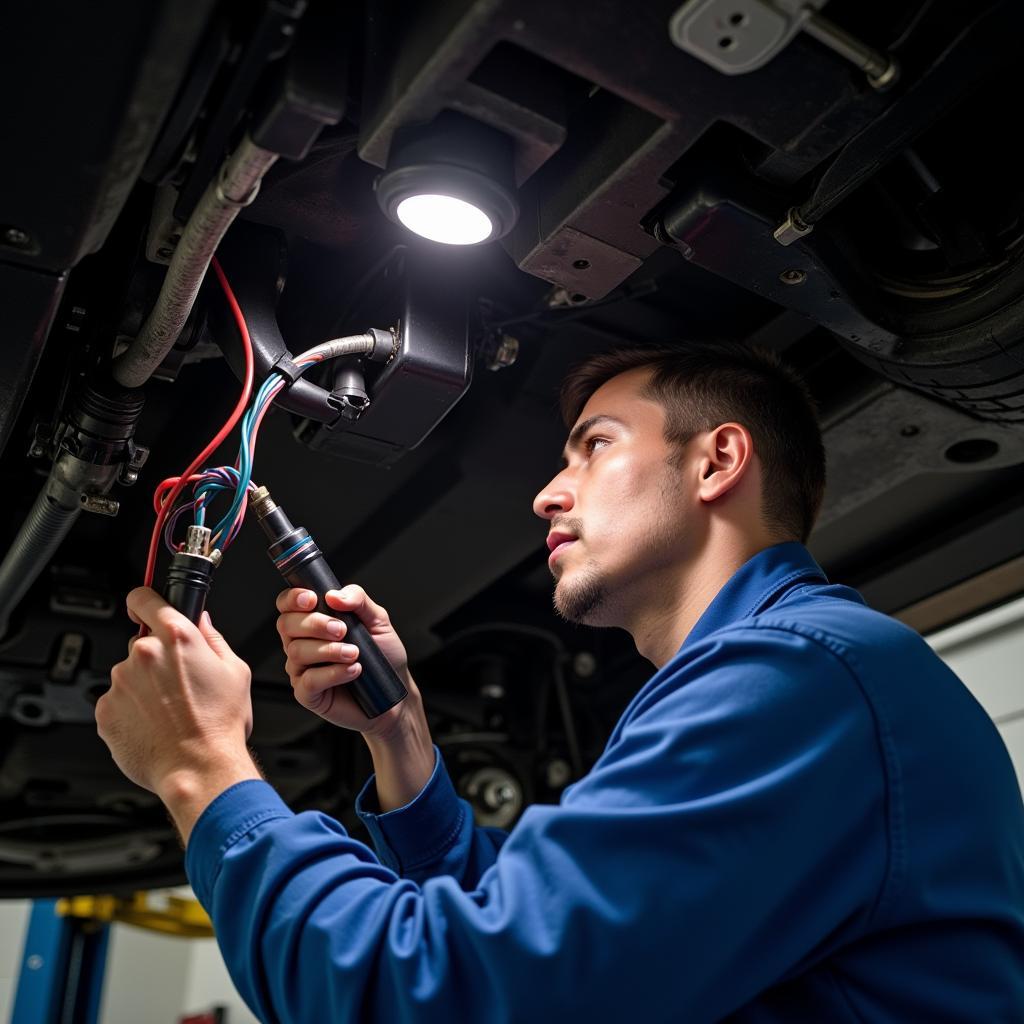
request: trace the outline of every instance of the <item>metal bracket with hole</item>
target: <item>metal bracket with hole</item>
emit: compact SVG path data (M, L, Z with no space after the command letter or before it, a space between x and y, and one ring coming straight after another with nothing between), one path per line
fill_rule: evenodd
M899 70L896 61L888 54L874 50L817 13L827 0L689 0L673 14L669 24L669 33L674 44L720 72L729 75L745 74L758 69L777 55L802 30L865 72L870 85L880 91L891 87L898 78Z
M102 495L81 494L80 499L80 504L83 511L113 517L117 516L119 509L119 501Z
M778 54L802 28L804 23L826 0L781 0L771 4L756 0L689 0L674 13L669 23L669 33L674 44L724 74L739 75L757 70Z

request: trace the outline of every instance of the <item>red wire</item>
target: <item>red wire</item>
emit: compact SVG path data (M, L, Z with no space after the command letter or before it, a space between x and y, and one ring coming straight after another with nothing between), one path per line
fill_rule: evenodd
M179 477L170 477L160 483L154 494L154 504L157 514L149 548L144 580L144 586L152 586L158 550L166 518L180 494L192 479L195 472L223 442L234 428L244 413L251 396L254 374L253 350L251 340L243 314L220 264L214 256L212 266L230 307L242 338L245 360L245 376L241 395L230 417L219 431ZM163 494L169 487L170 491L164 499ZM141 628L140 635L144 635L145 626Z
M153 501L154 513L159 514L166 502L166 492L176 484L182 478L178 477L170 477L161 482L154 492ZM203 474L192 474L186 479L186 484L196 482L203 479Z

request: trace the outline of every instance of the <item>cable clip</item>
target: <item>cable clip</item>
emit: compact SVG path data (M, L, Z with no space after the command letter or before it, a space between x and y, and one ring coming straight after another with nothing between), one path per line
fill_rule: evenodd
M286 382L285 387L290 387L302 375L303 369L296 364L287 352L274 363L270 369L270 373L276 373L283 377Z

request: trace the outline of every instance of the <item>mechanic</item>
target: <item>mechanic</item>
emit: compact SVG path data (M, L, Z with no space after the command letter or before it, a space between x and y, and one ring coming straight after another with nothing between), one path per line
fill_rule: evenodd
M961 683L915 632L866 606L855 590L829 583L804 546L822 497L826 460L813 408L804 387L775 358L732 344L671 351L628 350L596 356L571 374L562 392L569 433L564 467L535 499L535 511L547 524L556 609L575 623L625 628L657 670L631 701L590 773L567 789L558 806L530 806L510 835L474 826L429 736L421 699L388 614L357 586L329 594L330 607L358 613L409 688L409 699L377 720L364 719L344 689L360 668L340 622L312 611L312 593L288 590L278 600L287 671L299 703L336 725L363 732L376 770L357 802L377 854L321 812L293 814L261 776L245 745L251 726L250 673L205 616L198 629L149 589L128 595L129 615L153 631L133 644L96 708L99 731L125 775L162 798L187 844L186 869L198 897L209 911L231 976L250 1007L264 1021L618 1021L1024 1021L1024 806L1009 758L995 727Z

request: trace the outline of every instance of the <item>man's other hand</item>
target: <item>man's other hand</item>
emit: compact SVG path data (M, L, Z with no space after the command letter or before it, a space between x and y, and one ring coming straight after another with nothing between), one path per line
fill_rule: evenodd
M418 693L409 672L407 653L384 608L372 601L361 587L350 585L339 591L328 591L325 597L326 604L336 611L353 613L360 619L415 700L406 700L376 718L368 719L345 688L362 672L358 648L346 639L346 626L341 620L314 610L318 601L312 591L296 588L283 591L277 598L278 617L277 626L286 658L285 666L296 700L303 706L333 724L372 736L385 737L407 713L406 704L419 704Z
M205 613L198 628L150 588L137 588L128 595L127 606L130 618L149 627L150 635L130 641L128 658L111 669L111 687L96 703L96 717L99 733L122 772L135 783L160 795L173 778L258 777L245 743L252 728L249 667L233 652Z

